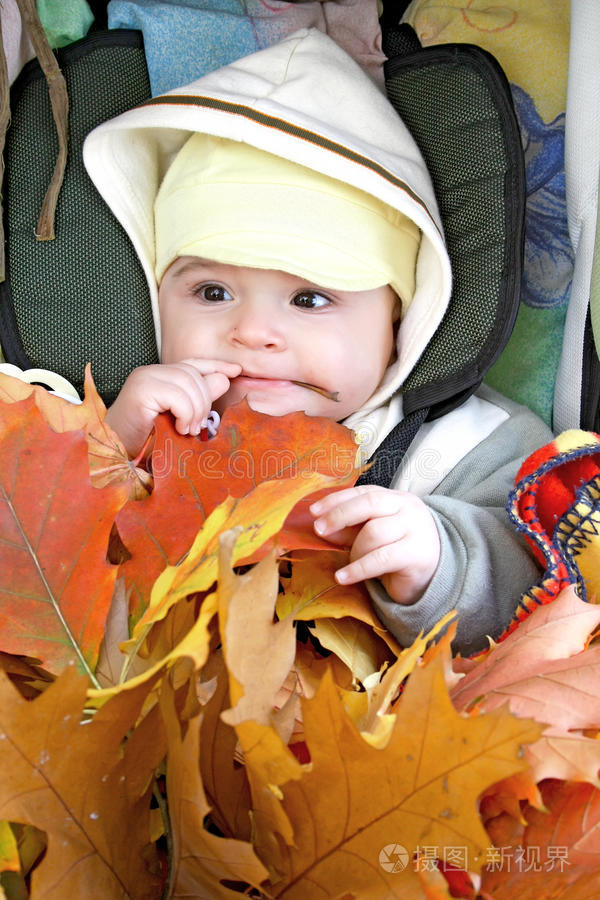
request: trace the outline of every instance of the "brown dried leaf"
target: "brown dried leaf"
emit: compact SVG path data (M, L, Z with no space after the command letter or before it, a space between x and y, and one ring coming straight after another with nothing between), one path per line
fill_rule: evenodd
M255 854L250 843L217 836L204 829L204 820L210 810L205 794L198 765L202 732L201 716L189 721L184 728L184 735L175 709L173 692L166 680L162 685L160 706L169 742L167 773L167 792L173 841L173 853L171 881L173 887L171 897L205 897L217 900L239 897L239 894L226 887L225 881L241 882L257 887L267 878L267 872Z
M235 730L225 724L221 718L221 712L229 706L229 690L227 672L221 651L217 650L212 654L202 672L202 678L209 679L216 678L216 689L203 709L202 728L202 739L200 743L200 769L204 787L211 810L210 817L224 835L247 841L251 838L250 794L246 770L236 759L237 736Z
M218 598L220 628L229 678L229 693L233 708L223 713L223 720L235 726L251 791L256 850L272 871L279 867L280 839L289 844L293 841L293 830L280 802L281 784L301 776L301 767L274 727L273 713L278 693L293 663L295 644L295 634L291 618L274 623L274 613L278 584L278 570L274 554L267 556L246 574L234 575L232 565L238 540L243 536L232 530L222 535L220 541Z

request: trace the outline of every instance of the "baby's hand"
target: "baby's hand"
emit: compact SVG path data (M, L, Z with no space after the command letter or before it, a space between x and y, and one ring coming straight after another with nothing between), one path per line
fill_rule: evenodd
M336 572L336 580L342 584L352 584L370 578L380 578L389 596L397 602L407 605L414 603L423 595L435 572L440 558L440 542L437 527L430 511L420 498L412 494L371 485L364 485L333 493L313 504L309 509L317 517L314 526L319 535L336 544L351 544L350 563Z
M228 390L231 378L240 374L242 368L238 364L215 360L188 359L177 363L152 365L137 368L128 377L115 401L107 412L106 420L119 436L130 456L134 457L139 453L152 429L155 419L160 413L169 411L173 414L177 431L182 434L199 434L211 409L212 402Z

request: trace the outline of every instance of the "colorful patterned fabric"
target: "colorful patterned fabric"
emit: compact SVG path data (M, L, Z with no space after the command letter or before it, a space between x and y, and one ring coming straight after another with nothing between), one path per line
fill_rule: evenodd
M530 456L521 467L507 505L508 514L516 529L521 532L544 567L543 578L522 595L513 620L500 640L505 637L538 606L551 602L565 586L575 585L582 599L592 602L600 602L600 434L569 429Z
M497 390L532 409L551 427L555 384L573 270L573 250L568 232L564 159L565 112L569 51L569 0L509 0L493 5L486 0L411 0L403 19L414 28L424 46L452 42L475 43L494 55L504 70L510 83L524 148L527 192L524 269L521 290L521 304L513 332L507 346L486 377L486 381Z

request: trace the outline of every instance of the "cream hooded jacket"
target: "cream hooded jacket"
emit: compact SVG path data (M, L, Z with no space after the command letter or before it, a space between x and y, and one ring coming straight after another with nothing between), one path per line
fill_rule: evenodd
M416 267L415 294L398 331L396 358L368 402L344 421L357 432L366 458L370 457L402 416L401 386L442 319L451 293L451 269L443 238L443 229L428 171L412 137L381 91L349 56L328 37L317 30L305 29L262 51L239 60L192 83L152 99L93 130L84 143L84 162L93 182L133 242L148 281L159 348L160 332L154 271L155 258L153 205L159 186L173 158L193 131L251 144L368 192L411 218L422 232ZM425 426L393 485L422 494L443 493L446 480L460 464L471 468L470 458L510 419L511 411L505 403L475 397L452 414ZM387 598L378 584L370 586L377 613L403 643L409 643L421 628L430 626L449 609L478 606L486 591L480 580L476 597L468 589L463 600L465 575L444 563L424 598L412 607L401 607ZM525 568L507 559L505 565L521 572L516 584L500 587L506 596L485 600L493 605L488 616L477 616L476 635L470 618L459 630L458 649L473 649L506 624L520 595L536 574L535 566L510 534L510 553L526 557ZM448 527L434 511L442 539L442 554L449 558L465 555L445 539ZM478 534L485 525L463 505L456 512L462 522L477 519ZM500 513L493 515L493 530L509 531ZM536 430L531 449L551 438ZM492 458L490 472L509 461ZM426 458L438 462L428 468L417 464ZM467 535L460 538L461 548L474 541ZM529 448L519 446L520 454L513 468ZM495 489L493 503L501 496Z
M157 190L174 156L194 130L247 143L367 191L411 218L422 231L416 271L416 291L399 331L397 359L370 400L345 423L354 428L364 423L369 455L399 419L399 398L389 404L439 324L450 298L451 270L443 238L443 231L429 174L412 137L381 91L349 56L328 37L317 30L305 29L265 50L243 58L195 82L161 96L100 126L85 140L84 161L92 180L130 237L142 263L151 292L157 341L161 346L154 267L155 259L153 208Z

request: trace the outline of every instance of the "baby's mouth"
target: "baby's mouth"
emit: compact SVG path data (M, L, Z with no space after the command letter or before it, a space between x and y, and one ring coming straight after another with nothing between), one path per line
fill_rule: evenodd
M241 375L236 377L243 378L259 381L278 381L287 382L315 392L327 399L337 402L339 402L339 392L335 391L331 391L323 387L304 381L292 379L281 379L264 376L258 376L242 371Z

